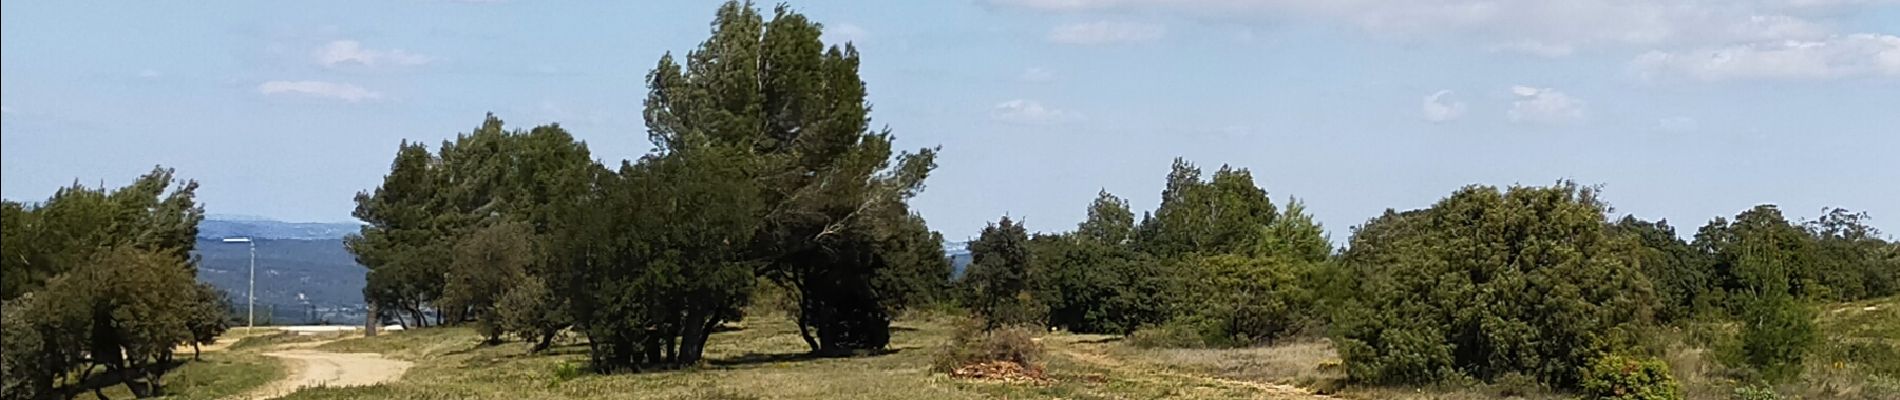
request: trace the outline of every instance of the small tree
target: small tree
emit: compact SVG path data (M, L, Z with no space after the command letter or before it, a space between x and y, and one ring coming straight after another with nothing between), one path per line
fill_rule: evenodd
M548 287L544 280L536 276L526 276L498 299L495 309L495 315L501 331L531 343L530 353L539 352L548 348L557 334L568 325L564 312L558 307L560 301Z
M1024 227L1004 216L1000 221L985 228L977 240L968 245L973 258L963 279L967 298L966 302L977 314L985 319L985 329L992 329L1003 326L1039 324L1046 312L1034 300L1030 292L1030 265L1032 258L1028 246L1028 237Z
M473 317L478 331L485 336L488 343L497 343L504 332L495 310L496 303L503 294L526 277L526 272L535 257L531 244L532 233L526 224L505 222L483 227L470 234L455 246L453 265L448 274L446 286L443 291L442 310L456 316Z

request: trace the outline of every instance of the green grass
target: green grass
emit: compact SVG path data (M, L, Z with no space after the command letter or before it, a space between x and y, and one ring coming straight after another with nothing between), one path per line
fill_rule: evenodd
M287 399L407 398L412 399L535 399L564 398L651 399L982 399L991 398L1138 399L1180 399L1263 398L1260 391L1245 385L1133 368L1098 354L1108 344L1078 343L1075 336L1059 335L1043 338L1050 349L1046 367L1056 382L1048 385L961 380L930 371L930 361L949 338L952 324L946 319L902 320L893 336L892 353L876 356L816 359L804 357L807 350L794 325L784 318L767 316L748 320L741 329L717 333L708 343L705 365L687 370L599 375L579 372L586 361L586 346L570 342L539 355L527 355L521 342L485 347L473 331L461 328L430 328L329 343L318 349L343 352L373 352L417 362L400 381L368 387L305 389Z
M795 327L784 317L766 316L749 319L736 329L717 333L709 343L704 366L683 370L601 375L586 372L587 348L573 338L542 354L526 355L527 345L516 341L487 347L472 330L458 327L421 329L326 343L316 349L339 352L372 352L416 363L399 381L366 387L305 389L288 399L402 398L407 399L883 399L1312 399L1287 385L1319 389L1342 399L1566 399L1576 395L1547 392L1531 383L1481 385L1472 383L1424 387L1364 387L1345 385L1337 354L1325 340L1294 341L1271 347L1231 349L1151 349L1135 347L1113 336L1054 334L1041 337L1050 384L1008 383L954 379L929 367L952 333L952 319L924 316L898 322L890 354L849 358L810 359ZM1819 325L1824 339L1811 356L1801 381L1773 388L1788 399L1899 399L1900 345L1900 298L1825 307ZM1744 381L1735 368L1720 363L1713 347L1732 331L1720 323L1657 331L1654 338L1689 399L1728 400Z
M285 376L284 366L275 360L253 351L226 350L203 353L199 360L189 360L190 354L179 354L186 361L166 374L162 379L164 397L175 399L221 399L239 395ZM123 385L115 385L101 390L109 398L133 398L131 392ZM89 393L79 396L83 398L91 398Z

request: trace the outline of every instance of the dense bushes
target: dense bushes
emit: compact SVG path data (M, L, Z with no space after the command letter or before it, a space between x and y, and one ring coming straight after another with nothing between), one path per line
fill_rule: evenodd
M1660 360L1650 359L1640 359L1613 355L1600 358L1591 363L1581 380L1580 385L1584 393L1598 399L1619 400L1676 400L1681 398L1680 388L1671 374L1668 365Z
M160 395L161 380L177 346L209 342L224 331L229 310L221 293L196 281L190 254L203 211L195 202L196 182L186 181L174 188L171 169L157 169L120 189L73 187L62 189L44 202L28 205L6 202L2 277L10 291L4 300L4 348L0 373L7 398L70 395L99 370L106 382L124 384L136 396Z
M1610 233L1604 216L1608 206L1597 199L1595 190L1565 182L1553 187L1514 187L1503 190L1480 186L1467 187L1427 209L1387 214L1358 228L1344 257L1351 283L1332 319L1336 342L1352 379L1381 383L1426 383L1462 375L1488 382L1508 373L1523 373L1555 387L1568 388L1577 385L1577 374L1588 362L1628 341L1633 330L1649 321L1656 302L1648 281L1633 263L1636 243Z

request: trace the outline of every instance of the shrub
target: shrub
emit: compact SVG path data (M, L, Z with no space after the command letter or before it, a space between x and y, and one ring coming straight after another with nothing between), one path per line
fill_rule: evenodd
M1216 345L1208 340L1203 329L1183 319L1178 319L1165 324L1142 327L1128 335L1128 340L1131 345L1144 348L1189 348L1212 347Z
M1762 378L1772 382L1784 382L1799 375L1807 352L1818 339L1813 319L1815 314L1813 309L1799 303L1786 294L1772 293L1747 305L1743 317L1740 350L1743 360L1760 374Z
M1765 386L1751 385L1735 388L1733 392L1733 398L1736 400L1780 400L1781 398L1777 393L1770 388Z
M1680 387L1670 373L1667 363L1656 359L1643 359L1612 355L1596 360L1579 380L1585 393L1600 399L1633 400L1673 400L1681 398Z
M1011 326L988 330L981 329L982 324L973 320L965 322L959 326L944 350L933 363L934 369L941 372L949 372L959 367L980 363L1001 361L1015 363L1030 369L1036 369L1039 364L1044 350L1034 337L1034 330L1021 326Z
M1592 360L1627 347L1652 317L1656 302L1650 283L1633 260L1641 243L1611 230L1603 215L1609 210L1594 190L1567 182L1551 187L1514 187L1504 190L1481 186L1466 187L1425 210L1389 212L1356 229L1342 261L1337 299L1329 299L1332 335L1353 381L1388 384L1433 383L1460 375L1490 383L1509 373L1527 374L1556 389L1576 389L1579 372Z

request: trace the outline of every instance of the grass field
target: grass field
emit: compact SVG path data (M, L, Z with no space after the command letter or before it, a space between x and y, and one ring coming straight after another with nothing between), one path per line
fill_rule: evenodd
M1294 341L1274 346L1238 349L1149 349L1132 346L1113 336L1052 333L1041 338L1051 384L1005 383L956 379L929 370L932 359L951 335L953 318L915 318L898 322L890 354L852 358L808 358L794 326L784 317L755 317L711 338L704 365L695 369L607 375L585 373L586 347L574 338L541 355L527 355L525 343L484 346L472 330L456 327L423 329L323 343L316 350L346 353L367 352L416 363L399 381L367 387L304 389L287 399L401 398L406 399L542 399L565 398L660 399L1313 399L1312 390L1347 399L1560 399L1574 396L1545 392L1532 385L1474 385L1431 387L1361 387L1348 385L1332 346L1322 339ZM1787 399L1900 399L1900 298L1824 307L1819 318L1823 339L1810 358L1802 380L1773 388ZM257 337L184 365L167 377L167 390L181 398L218 398L244 392L284 373L260 353L265 349L297 344L297 338ZM1742 375L1718 361L1717 340L1695 339L1697 332L1661 332L1671 366L1689 399L1731 399ZM1706 329L1700 336L1720 335L1720 326Z
M177 355L184 362L163 376L163 390L169 398L182 399L222 399L234 397L284 376L286 371L280 362L262 355L260 349L268 347L264 342L282 341L275 335L258 335L244 334L235 331L220 341L232 341L229 345L222 343L212 346L212 350L203 352L198 360L191 360L189 349ZM109 398L133 398L131 392L123 385L115 385L103 389L102 393Z

